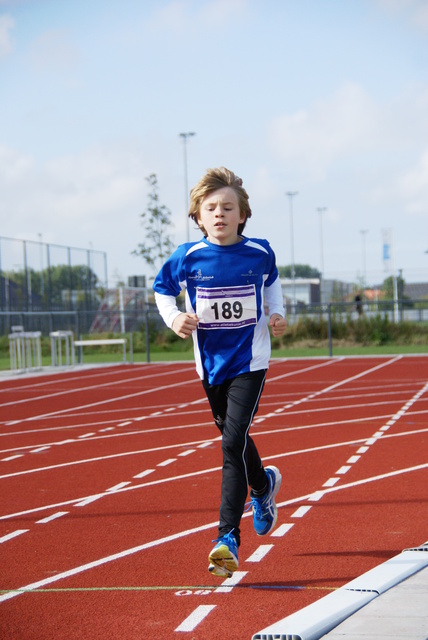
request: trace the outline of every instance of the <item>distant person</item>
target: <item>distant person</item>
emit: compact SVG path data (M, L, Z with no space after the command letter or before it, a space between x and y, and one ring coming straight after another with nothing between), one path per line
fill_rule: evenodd
M356 304L356 310L358 314L358 316L361 316L363 312L363 308L362 299L361 295L358 292L354 300Z
M238 548L240 544L240 525L249 486L255 531L259 535L267 535L277 523L275 497L281 485L281 474L275 466L264 467L249 432L263 389L270 356L270 335L264 311L265 302L269 310L269 325L275 338L284 334L287 325L284 312L282 292L274 254L267 240L247 238L241 234L251 213L248 195L242 185L242 180L231 171L222 167L208 170L192 190L189 215L198 225L204 236L199 241L183 244L170 256L155 279L153 287L158 308L166 324L181 338L193 337L196 368L209 401L215 422L222 435L223 464L218 536L216 544L209 554L209 571L216 576L229 577L238 567ZM182 290L186 291L186 313L177 309L176 298Z

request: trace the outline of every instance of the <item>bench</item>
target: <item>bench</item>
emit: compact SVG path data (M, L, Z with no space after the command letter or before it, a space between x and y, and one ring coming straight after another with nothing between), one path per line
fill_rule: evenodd
M96 339L82 340L74 341L74 347L80 347L81 351L80 352L80 362L82 362L82 347L87 346L117 345L122 344L123 346L123 362L127 363L126 362L126 341L125 337L120 339Z

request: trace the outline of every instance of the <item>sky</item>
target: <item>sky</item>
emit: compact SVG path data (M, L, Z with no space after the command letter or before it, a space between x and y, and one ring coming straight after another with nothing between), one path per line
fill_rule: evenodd
M144 0L0 0L0 237L29 240L28 265L37 270L45 266L46 256L33 241L75 247L93 252L93 266L103 280L102 256L106 255L109 286L132 275L155 275L133 251L146 242L140 214L148 208L148 175L157 176L160 203L171 211L170 235L175 245L200 238L200 232L186 218L188 191L210 167L226 166L240 176L249 195L253 215L245 230L246 236L267 238L275 252L278 265L308 264L322 271L325 277L376 285L400 270L406 282L428 281L428 0ZM22 261L22 243L0 240L2 269L18 269ZM389 246L389 259L384 260L384 243ZM56 260L68 261L60 248ZM184 141L179 133L195 133Z

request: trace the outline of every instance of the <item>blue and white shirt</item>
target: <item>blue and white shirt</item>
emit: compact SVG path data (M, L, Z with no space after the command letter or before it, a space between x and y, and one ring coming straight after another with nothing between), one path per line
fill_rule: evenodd
M251 239L243 237L239 243L226 246L214 244L204 238L200 241L181 245L168 259L155 279L153 286L158 309L167 326L171 328L175 318L181 313L176 304L176 298L184 289L186 312L196 313L199 319L198 328L193 332L194 350L197 371L201 379L207 379L210 384L219 384L240 374L268 368L271 350L269 331L264 309L266 303L270 316L275 313L285 315L281 288L274 253L268 242L263 239Z

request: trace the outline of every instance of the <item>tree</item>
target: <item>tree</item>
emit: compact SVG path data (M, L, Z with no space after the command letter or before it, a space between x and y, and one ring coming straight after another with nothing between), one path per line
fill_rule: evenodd
M320 278L320 272L315 268L308 265L300 264L294 265L295 278ZM292 268L291 264L286 266L278 266L279 276L285 278L292 278Z
M10 294L12 290L10 286L13 282L13 293L10 297L11 308L19 310L40 308L44 305L55 306L60 309L64 304L71 305L71 295L79 301L78 306L82 306L84 302L93 301L100 291L100 284L96 273L86 265L82 264L72 266L64 264L58 264L37 272L31 268L4 272L4 277L8 284Z
M382 286L382 290L384 293L384 300L390 300L394 299L394 277L389 275L384 281ZM401 276L397 276L397 291L398 299L402 300L406 298L403 293L404 291L405 280Z
M164 262L171 254L174 248L174 244L167 232L172 225L171 220L171 212L165 205L161 205L159 201L158 187L158 183L156 174L151 174L146 180L151 188L151 191L148 196L148 203L147 210L141 214L142 221L145 231L145 243L139 243L137 249L131 253L141 256L143 259L152 269L156 273Z

